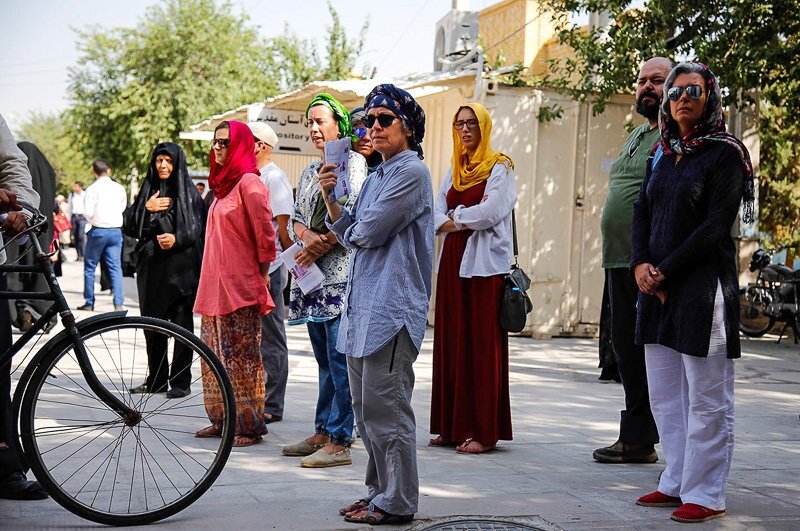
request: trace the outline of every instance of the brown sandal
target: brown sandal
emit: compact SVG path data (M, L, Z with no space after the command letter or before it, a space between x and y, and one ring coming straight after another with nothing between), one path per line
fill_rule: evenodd
M344 518L345 521L353 523L367 524L372 526L383 525L390 525L410 522L414 519L414 514L406 515L394 515L383 511L377 508L371 509L366 508L356 513L347 515Z
M476 440L472 438L468 438L460 445L456 447L456 452L463 454L479 454L486 453L492 451L496 448L496 445L485 445ZM472 443L482 446L482 449L469 449Z
M450 441L445 439L440 435L436 437L429 440L429 446L436 447L441 447L458 446L458 442Z
M347 506L343 507L339 510L339 515L345 516L351 513L357 512L368 507L370 502L365 499L359 499L359 500Z
M254 437L242 435L236 435L233 440L233 447L245 447L254 445L263 440L261 436L256 436Z
M221 437L221 430L212 425L197 431L195 434L195 437L200 438L206 438Z

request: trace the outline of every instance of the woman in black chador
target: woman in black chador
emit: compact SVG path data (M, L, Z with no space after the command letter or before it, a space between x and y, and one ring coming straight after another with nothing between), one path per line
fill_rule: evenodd
M126 210L124 232L138 240L134 255L141 315L169 320L193 332L193 307L199 280L205 221L203 200L188 174L185 154L177 144L166 142L157 145L153 152L146 178L135 202ZM145 383L131 389L131 393L165 393L169 380L170 388L166 395L170 398L179 398L190 394L191 372L191 350L176 342L171 368L168 364L166 341L160 337L148 337L146 333L149 371Z

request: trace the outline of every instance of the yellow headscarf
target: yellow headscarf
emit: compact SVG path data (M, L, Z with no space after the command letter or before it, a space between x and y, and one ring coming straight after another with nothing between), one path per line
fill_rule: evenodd
M495 151L491 148L490 141L492 122L487 109L479 103L468 103L459 107L454 117L454 122L461 109L470 108L475 114L478 120L481 137L480 143L474 154L472 161L468 159L467 151L462 142L458 132L453 128L453 142L452 175L453 187L460 192L479 184L488 179L495 164L504 162L513 168L513 162L507 155Z

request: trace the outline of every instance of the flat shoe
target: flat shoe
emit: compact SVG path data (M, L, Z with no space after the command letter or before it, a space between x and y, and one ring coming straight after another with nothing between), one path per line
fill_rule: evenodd
M19 473L17 479L0 482L0 499L19 500L41 500L49 497L48 493L41 484L36 481L28 481L24 474Z
M455 442L446 440L441 437L440 435L435 438L431 438L428 445L434 447L442 447L459 446L459 444Z
M166 393L166 397L170 399L179 398L185 397L191 394L190 388L179 388L173 387Z
M278 422L282 421L283 417L280 415L265 414L264 419L266 424Z
M469 438L460 445L456 447L456 451L461 454L480 454L489 452L495 450L495 445L485 445L471 438ZM470 449L470 445L473 443L477 444L483 447L483 449ZM474 446L471 448L475 448Z
M680 498L664 494L659 491L655 491L637 499L636 504L640 506L649 507L680 507L682 503Z
M221 436L221 430L217 429L215 426L211 425L196 432L195 435L196 438L212 438Z
M308 456L316 452L326 444L310 444L304 440L300 442L292 445L283 446L282 450L282 454L286 456L303 457Z
M380 509L365 509L355 514L348 515L344 516L344 520L352 523L367 524L372 526L383 525L390 525L410 522L414 519L414 514L408 515L395 515L381 511Z
M238 435L240 436L234 436L233 447L246 447L254 445L262 441L264 439L260 436L254 436L256 437Z
M322 448L314 453L301 459L300 463L301 467L308 468L324 468L352 464L352 461L349 449L347 448L332 454L328 453Z
M340 509L339 512L340 515L345 516L351 513L358 511L362 509L368 508L370 501L365 499L361 499L353 503Z
M687 523L698 523L725 516L726 514L725 510L713 510L697 504L689 503L685 503L673 512L670 519L680 522Z

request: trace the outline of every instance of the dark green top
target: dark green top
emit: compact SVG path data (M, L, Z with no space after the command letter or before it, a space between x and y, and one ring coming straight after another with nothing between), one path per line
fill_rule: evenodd
M642 181L645 175L646 163L653 147L660 138L660 133L658 127L651 128L647 123L635 128L626 141L618 157L611 167L609 174L609 185L601 219L602 249L602 268L629 268L631 253L631 225L633 213L633 205L637 198Z

